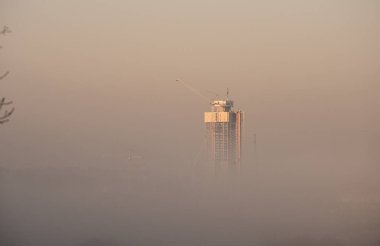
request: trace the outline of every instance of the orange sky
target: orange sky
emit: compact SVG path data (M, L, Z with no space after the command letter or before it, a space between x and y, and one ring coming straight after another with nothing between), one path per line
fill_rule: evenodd
M380 159L375 151L379 146L379 112L380 16L380 5L378 1L197 1L82 1L2 0L0 4L0 22L11 27L13 33L2 38L1 67L11 70L11 74L1 84L1 93L15 101L16 111L10 124L1 127L0 137L11 143L1 145L1 155L8 164L24 166L29 162L40 163L64 159L68 154L79 161L91 162L98 153L114 156L132 147L153 155L157 152L172 153L171 149L176 148L178 155L188 159L198 147L204 133L202 115L208 108L208 104L175 81L180 78L209 97L214 96L206 91L215 91L222 95L228 86L236 106L246 112L246 142L251 134L257 133L264 156L274 153L297 156L300 148L303 153L321 152L321 156L337 158L334 163L344 163L351 159L354 171L364 163L370 166ZM329 152L331 148L341 154L335 155ZM88 156L83 158L82 149Z

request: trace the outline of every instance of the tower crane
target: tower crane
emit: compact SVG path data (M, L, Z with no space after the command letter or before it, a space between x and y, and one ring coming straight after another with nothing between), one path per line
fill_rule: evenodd
M175 81L180 83L193 93L198 96L208 101L209 103L210 99L206 96L204 95L200 92L188 84L183 81L183 80L178 79Z

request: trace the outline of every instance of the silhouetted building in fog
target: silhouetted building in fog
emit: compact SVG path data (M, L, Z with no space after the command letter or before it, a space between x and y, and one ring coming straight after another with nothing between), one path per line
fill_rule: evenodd
M241 167L242 153L242 134L243 112L239 110L233 110L233 101L228 99L228 94L226 100L215 100L211 102L211 112L204 112L204 119L207 130L207 143L209 159L214 166L216 172L218 172L229 169L239 171Z

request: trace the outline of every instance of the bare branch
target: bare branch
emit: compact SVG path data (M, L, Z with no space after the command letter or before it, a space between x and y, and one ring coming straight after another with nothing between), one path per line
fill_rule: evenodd
M4 119L6 120L0 120L0 124L3 124L9 121L9 119Z
M7 71L2 75L0 76L0 80L4 79L10 72L11 71Z
M0 112L0 124L3 124L9 121L9 118L13 113L15 109L13 106L9 111L6 107L3 113ZM12 101L6 101L5 97L3 97L0 101L0 110L2 110L4 106L12 104ZM8 26L3 26L2 30L0 30L0 35L5 35L12 32L9 28ZM4 78L11 72L7 71L1 75L0 76L0 80L4 79ZM0 46L0 50L2 48L1 44Z
M4 116L0 116L0 124L2 124L9 121L9 117L11 116L14 111L15 108L13 108L9 111L5 110L5 111L3 115Z
M6 102L4 96L0 101L0 111L4 105L9 105L13 103L14 102L10 101Z
M8 26L4 26L1 32L0 33L0 34L5 35L8 33L11 33L12 32Z
M3 99L0 101L0 106L4 105L8 105L14 103L11 101L5 102L5 98L1 98Z

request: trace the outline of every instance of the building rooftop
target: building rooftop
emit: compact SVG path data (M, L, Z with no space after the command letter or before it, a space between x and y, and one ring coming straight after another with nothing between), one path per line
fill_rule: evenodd
M212 111L215 112L220 112L220 111L224 112L228 112L232 109L233 105L234 104L232 100L226 99L228 100L215 100L210 103L212 106Z

